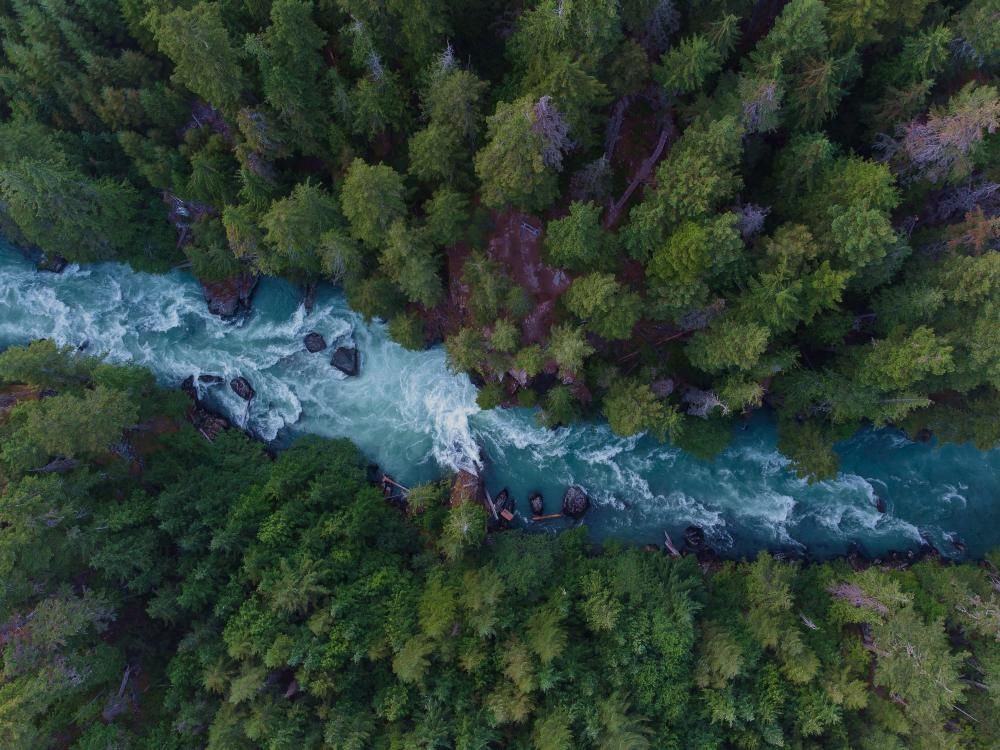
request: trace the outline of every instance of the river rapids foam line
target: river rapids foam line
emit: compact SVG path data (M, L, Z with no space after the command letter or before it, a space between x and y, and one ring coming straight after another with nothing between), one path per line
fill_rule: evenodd
M586 521L595 538L615 536L642 542L661 540L663 528L679 534L689 524L703 528L711 545L734 554L747 554L762 546L804 548L818 555L840 554L855 540L871 554L914 546L927 539L949 554L951 537L960 535L973 555L1000 544L1000 452L953 445L936 450L889 431L865 431L840 447L844 471L834 480L810 485L793 477L775 446L774 426L759 418L714 462L703 461L646 437L618 438L603 424L584 424L552 431L537 427L532 411L520 409L480 411L469 378L449 372L442 348L412 353L390 341L382 324L367 325L332 287L319 290L312 314L306 315L298 290L281 281L263 280L251 314L238 321L224 321L208 313L199 284L187 273L143 274L117 263L68 268L61 274L40 273L16 251L0 247L0 346L49 337L62 344L87 344L89 352L148 367L168 387L198 373L248 378L257 393L244 426L267 441L300 432L351 438L368 455L405 482L427 481L450 469L483 470L492 491L508 485L526 515L528 493L542 490L549 513L557 510L563 489L572 482L584 486L595 503ZM328 363L333 348L352 340L361 352L361 376L349 379ZM241 424L247 406L226 386L204 387L204 397ZM324 353L308 354L302 339L311 330L322 334L330 346ZM876 511L876 493L889 504L888 514Z

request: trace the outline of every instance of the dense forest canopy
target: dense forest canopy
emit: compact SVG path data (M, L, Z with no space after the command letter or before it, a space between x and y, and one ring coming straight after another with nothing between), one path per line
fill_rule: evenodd
M992 750L1000 737L1000 556L956 566L931 559L912 565L797 564L762 553L753 561L705 564L634 547L590 548L583 528L552 537L515 531L488 534L482 505L450 498L446 482L414 488L404 509L389 503L367 479L364 459L349 442L304 438L275 459L236 429L207 438L189 423L195 406L182 393L159 390L143 369L113 367L44 340L0 353L0 745L6 750L310 750L417 749L790 750Z
M647 431L709 456L727 444L733 418L766 404L778 410L782 448L800 475L816 480L837 472L833 442L868 422L990 447L1000 439L1000 96L1000 1L531 0L219 0L1 0L0 7L0 230L11 240L77 261L117 259L155 270L188 261L197 277L211 282L245 271L341 283L357 311L387 320L396 339L412 348L443 339L452 365L478 379L481 406L538 405L545 425L601 414L622 436Z

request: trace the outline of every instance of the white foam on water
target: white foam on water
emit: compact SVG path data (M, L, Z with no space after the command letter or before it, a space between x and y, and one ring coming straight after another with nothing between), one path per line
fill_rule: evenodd
M965 509L968 504L968 500L959 490L968 489L968 486L958 482L958 486L948 484L944 485L944 491L939 497L940 501L954 507Z

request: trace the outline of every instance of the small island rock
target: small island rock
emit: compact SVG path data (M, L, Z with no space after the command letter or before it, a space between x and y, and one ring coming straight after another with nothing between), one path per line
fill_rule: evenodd
M536 516L542 515L544 509L543 496L537 492L533 492L529 498L529 503L532 514Z
M589 508L590 503L589 498L583 489L576 485L572 485L567 489L563 499L562 508L564 514L573 518L578 519L582 517Z
M309 332L304 338L304 343L306 350L310 353L316 353L324 350L327 348L327 344L323 336L316 332Z
M259 278L253 273L241 273L232 277L216 282L202 282L202 288L210 313L225 318L231 318L242 312L249 310L251 298Z
M247 379L241 376L231 379L230 383L231 389L241 398L246 401L252 400L257 395Z
M359 372L359 359L358 350L353 347L338 347L334 352L332 356L331 363L337 369L349 376L356 376Z
M494 505L498 513L499 513L505 510L513 512L515 508L515 504L509 493L508 489L504 488L496 497L494 500Z
M705 543L705 534L702 528L692 525L686 528L684 534L684 538L687 545L693 549L700 549Z

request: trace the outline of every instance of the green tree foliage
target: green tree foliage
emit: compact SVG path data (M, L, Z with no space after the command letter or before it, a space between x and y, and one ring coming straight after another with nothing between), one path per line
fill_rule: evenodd
M384 245L390 226L406 214L402 178L390 167L382 164L370 165L359 159L354 159L347 173L341 194L341 203L344 214L350 223L352 236L369 247L377 249Z
M569 324L562 324L553 328L549 342L548 353L559 367L561 371L568 374L576 373L582 370L585 359L593 353L595 349L587 342L583 329Z
M427 122L425 127L413 134L409 143L410 172L422 180L439 181L451 184L469 179L470 155L480 141L483 126L482 101L487 85L470 71L459 69L453 58L444 58L434 70L422 101L423 112Z
M271 4L270 25L259 34L247 37L246 51L256 59L261 79L261 89L267 102L277 114L287 141L300 146L305 153L318 153L324 132L324 66L320 52L327 42L327 36L312 18L313 4L302 0L276 0Z
M604 412L613 431L620 436L628 436L647 431L664 440L667 436L674 437L679 433L681 418L675 408L666 404L655 396L649 386L636 380L620 380L613 385L604 400Z
M340 276L357 270L361 260L359 251L347 241L338 236L338 227L342 223L336 200L319 185L307 181L296 186L289 197L274 202L269 210L261 219L260 225L263 230L263 244L259 245L255 263L264 273L279 274L302 278L319 275L325 267L343 269Z
M1000 180L997 0L794 0L767 7L742 0L684 5L674 0L538 0L519 4L350 0L124 0L0 2L0 234L50 264L115 260L158 272L184 263L201 281L218 281L246 271L342 284L350 305L366 318L382 318L397 341L414 348L443 334L451 365L489 383L481 403L538 405L542 424L559 425L612 412L622 432L651 430L660 420L636 417L656 387L656 407L686 415L680 443L706 457L723 447L736 415L767 406L778 418L780 446L803 477L827 477L837 470L833 442L866 425L933 430L937 438L996 445L1000 375L997 184ZM730 727L740 748L777 744L777 725L746 718L769 711L713 687L708 725ZM496 707L471 713L462 742L496 742L497 716L520 717L535 697L516 686L493 692ZM338 711L331 736L356 737L416 699L406 690L386 694L379 711ZM424 720L393 735L400 746L447 744L436 731L439 710L428 708ZM226 720L237 723L261 682L257 664L245 672ZM831 707L815 692L795 698L816 732L829 725ZM578 707L559 707L569 711L572 743L596 741L602 730L596 706L582 735ZM207 746L241 746L222 724ZM105 741L96 727L86 742Z
M77 747L275 747L427 746L576 748L725 747L736 740L750 746L838 745L985 750L995 745L994 698L998 601L988 569L929 560L909 567L853 569L839 562L799 565L762 553L751 562L721 562L701 570L695 562L613 544L594 555L581 528L556 537L488 529L486 508L474 497L450 497L445 483L413 487L404 514L367 481L365 460L349 442L303 438L273 458L235 429L208 441L184 420L184 396L159 391L147 372L113 367L44 342L0 353L0 389L58 387L59 395L22 401L1 418L4 475L0 495L0 619L3 631L0 736L5 748L47 747L71 735ZM617 385L614 400L641 402L629 427L667 408L640 380ZM71 455L77 463L39 474L25 452ZM137 419L158 427L136 431ZM111 440L131 447L108 450Z
M594 273L577 279L563 298L567 308L585 322L588 328L598 335L610 339L627 339L640 315L642 301L637 294L625 291L611 274Z
M686 38L663 55L660 66L657 71L657 78L666 89L684 94L700 90L708 77L718 72L722 64L722 56L717 48L705 36L696 35Z
M547 162L543 152L548 146L536 125L536 102L527 96L512 102L499 102L493 115L487 117L487 134L485 146L475 155L475 170L482 187L481 196L486 205L499 208L509 203L528 210L539 210L548 206L558 194L557 173L553 166Z
M401 218L390 227L380 261L380 265L386 275L394 281L409 301L419 303L429 308L437 304L443 296L443 290L438 270L438 258L426 232L421 229L408 228Z
M614 267L616 261L612 237L601 227L600 220L602 208L594 203L575 202L570 205L568 216L549 223L546 231L545 248L548 261L554 265L578 272L593 270L608 270Z
M148 20L159 48L174 64L173 79L218 108L232 113L238 108L244 84L244 75L241 66L241 51L224 23L221 5L213 3L200 2L189 9L178 7L167 13L152 13Z
M83 261L107 260L123 256L139 238L135 235L138 217L138 197L133 189L108 179L92 180L71 167L50 162L24 160L0 167L0 192L5 202L4 212L15 224L27 241L72 260Z

